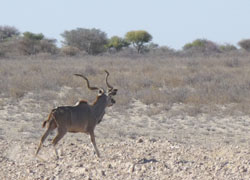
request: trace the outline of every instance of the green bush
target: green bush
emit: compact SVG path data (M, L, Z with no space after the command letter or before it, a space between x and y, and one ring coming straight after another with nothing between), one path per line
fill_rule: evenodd
M237 49L234 45L228 44L224 44L226 45L220 45L219 48L222 52L226 52L238 50Z
M31 40L38 41L44 39L44 35L42 33L38 34L36 34L29 32L24 32L23 35L23 37L28 39Z
M193 53L202 53L206 55L217 52L220 52L220 50L217 44L211 41L204 39L197 39L190 43L185 44L183 47L184 52Z
M114 48L116 51L120 51L123 47L125 47L129 46L129 43L125 40L124 39L117 36L114 36L110 38L108 44L107 43L107 48L112 49L110 48Z

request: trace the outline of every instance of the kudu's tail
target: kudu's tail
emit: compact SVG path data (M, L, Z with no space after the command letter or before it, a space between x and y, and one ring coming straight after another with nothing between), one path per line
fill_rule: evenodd
M47 119L47 120L44 121L42 125L43 129L46 125L46 124L52 120L52 118L54 118L53 112L54 114L55 109L53 109L50 113Z

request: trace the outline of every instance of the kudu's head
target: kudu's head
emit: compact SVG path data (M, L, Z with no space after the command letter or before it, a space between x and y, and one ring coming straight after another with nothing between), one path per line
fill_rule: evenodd
M107 87L107 92L103 92L104 95L105 93L108 99L108 106L113 106L111 105L115 104L116 101L113 99L113 95L114 97L117 93L118 89L114 89L113 86L112 86L108 83L108 79L109 73L107 70L105 70L106 74L106 84L108 88Z
M117 93L118 89L114 89L113 86L112 86L108 83L108 79L109 73L107 70L105 70L106 74L106 82L107 88L106 92L103 88L95 87L91 87L89 83L89 80L84 76L80 74L75 74L73 75L79 76L85 79L86 80L88 89L93 90L97 90L98 92L98 98L105 98L106 100L106 104L107 102L106 106L112 106L116 102L113 98Z

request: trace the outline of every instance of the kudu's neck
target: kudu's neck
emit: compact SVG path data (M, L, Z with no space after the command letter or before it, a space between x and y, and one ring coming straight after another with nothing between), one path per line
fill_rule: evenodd
M92 107L93 107L93 111L96 117L96 120L99 121L102 119L105 113L105 109L107 104L107 99L105 95L101 95L103 96L98 96L96 100L93 104Z

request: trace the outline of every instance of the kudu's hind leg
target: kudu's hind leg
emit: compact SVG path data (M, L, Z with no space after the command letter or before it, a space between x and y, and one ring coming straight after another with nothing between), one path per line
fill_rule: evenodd
M52 144L53 142L55 152L57 159L59 158L58 153L56 147L55 147L57 143L61 140L66 133L68 131L64 128L58 128L58 132L55 138L54 137Z
M47 137L50 133L50 132L54 130L57 126L54 121L50 121L46 131L45 132L41 138L40 143L36 152L36 156L37 155L41 148L43 143Z
M41 138L40 143L36 152L36 156L37 155L41 148L43 143L49 134L52 130L51 129L47 129Z

